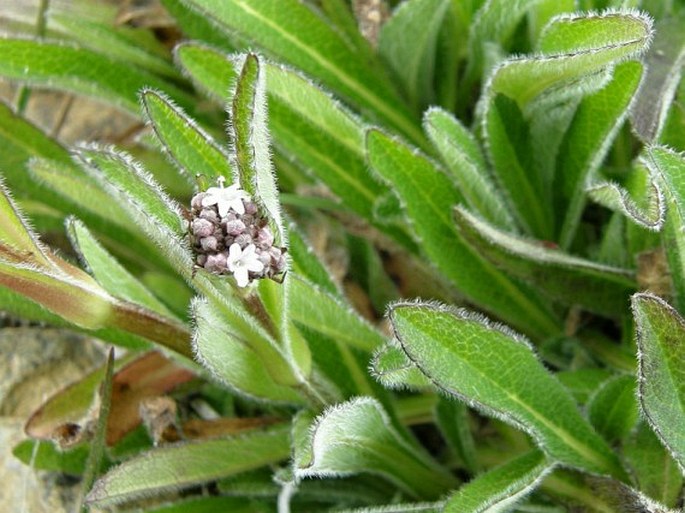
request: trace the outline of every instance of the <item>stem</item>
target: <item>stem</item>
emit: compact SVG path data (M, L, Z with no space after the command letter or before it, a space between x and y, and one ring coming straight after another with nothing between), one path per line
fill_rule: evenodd
M190 359L194 358L191 349L191 334L187 327L170 319L164 318L130 303L120 302L112 307L111 326L138 335L155 342L176 352Z

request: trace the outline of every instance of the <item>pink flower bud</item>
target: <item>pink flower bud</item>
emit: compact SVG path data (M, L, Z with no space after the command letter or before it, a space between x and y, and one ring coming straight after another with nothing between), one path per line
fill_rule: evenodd
M200 239L201 248L205 251L216 251L218 247L218 242L216 238L212 236L208 236Z
M209 221L205 219L201 218L197 218L192 221L192 232L195 236L200 238L209 236L213 233L215 228L213 224Z
M227 256L225 252L220 252L212 255L208 255L204 267L208 271L220 273L227 269Z
M226 222L225 228L226 234L233 236L237 236L244 232L246 228L245 223L239 219L234 219L236 220Z

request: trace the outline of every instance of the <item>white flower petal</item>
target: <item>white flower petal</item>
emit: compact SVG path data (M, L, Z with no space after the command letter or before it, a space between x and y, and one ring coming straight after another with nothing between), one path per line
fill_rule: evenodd
M239 287L245 287L249 284L248 269L245 267L238 267L234 272L234 276Z

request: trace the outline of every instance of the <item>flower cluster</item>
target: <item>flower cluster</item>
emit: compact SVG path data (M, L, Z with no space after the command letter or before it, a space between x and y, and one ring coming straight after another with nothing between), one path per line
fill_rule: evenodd
M269 227L267 218L263 216L248 194L236 184L224 187L221 180L218 186L196 194L191 201L190 233L197 265L214 274L233 274L239 287L246 287L251 280L268 277L272 278L283 273L286 265L284 249L274 245L274 235Z

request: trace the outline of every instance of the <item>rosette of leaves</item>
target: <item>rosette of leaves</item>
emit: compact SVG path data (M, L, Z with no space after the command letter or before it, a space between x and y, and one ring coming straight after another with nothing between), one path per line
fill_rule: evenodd
M9 35L0 40L0 75L21 85L17 109L0 106L0 163L4 178L0 208L0 295L3 309L15 316L84 331L128 351L49 399L27 422L28 439L14 453L36 467L82 476L83 508L149 511L559 512L673 511L682 505L685 434L683 207L685 170L681 71L685 52L685 14L679 2L432 0L373 2L336 0L162 0L167 20L184 36L170 53L148 29L111 25L117 13L95 2L41 4L37 24L20 9L9 9L2 22ZM70 149L32 124L21 112L34 90L46 87L95 98L124 110L149 127L122 148L90 143ZM63 222L74 253L62 256L40 241L40 232L58 241ZM308 236L324 233L334 248L324 255L311 249ZM331 272L324 259L343 254L344 272ZM139 15L119 12L119 21Z

